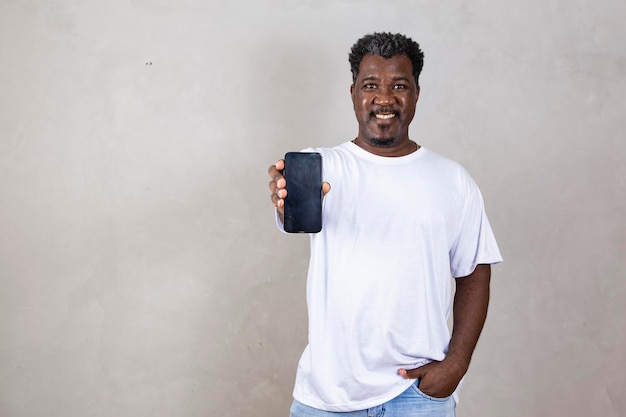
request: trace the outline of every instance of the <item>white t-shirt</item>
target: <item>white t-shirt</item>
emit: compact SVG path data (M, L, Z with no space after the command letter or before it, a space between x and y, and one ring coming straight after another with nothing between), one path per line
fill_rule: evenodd
M379 405L399 395L414 382L398 375L398 368L410 369L445 357L450 338L447 322L451 310L452 294L452 277L463 277L472 273L477 264L493 264L502 260L485 212L480 191L468 173L458 164L424 148L406 156L390 158L372 154L350 142L335 147L308 149L322 154L324 178L332 187L323 202L323 227L320 233L311 235L311 254L307 283L307 297L309 324L308 344L299 362L293 396L301 403L323 410L338 412L361 410Z

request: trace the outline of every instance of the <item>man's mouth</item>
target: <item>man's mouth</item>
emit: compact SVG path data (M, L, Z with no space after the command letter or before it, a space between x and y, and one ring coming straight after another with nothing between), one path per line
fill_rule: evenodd
M394 118L399 115L398 111L395 109L389 107L385 108L382 107L375 110L372 110L370 114L372 118L383 121L384 120L389 120Z

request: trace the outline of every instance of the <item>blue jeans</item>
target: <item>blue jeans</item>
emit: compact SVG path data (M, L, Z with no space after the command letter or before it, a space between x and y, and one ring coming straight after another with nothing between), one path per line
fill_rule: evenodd
M290 417L455 417L455 411L456 405L454 399L451 397L441 399L428 396L420 391L418 387L418 381L397 397L381 405L365 410L349 412L330 412L316 409L305 405L295 400L292 405L290 411Z

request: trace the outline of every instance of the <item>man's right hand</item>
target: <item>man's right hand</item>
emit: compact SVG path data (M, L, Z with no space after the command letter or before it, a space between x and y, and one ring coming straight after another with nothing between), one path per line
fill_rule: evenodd
M284 200L287 195L286 185L286 181L282 173L285 162L281 158L275 165L271 165L268 169L268 174L272 180L269 183L269 187L271 194L271 201L279 212L282 220L284 213ZM322 192L325 196L330 190L330 184L327 182L322 182Z
M284 169L284 160L280 159L275 165L271 165L268 169L268 173L271 179L269 186L271 194L271 201L279 212L282 218L284 214L284 199L287 194L286 185L286 181L281 171Z

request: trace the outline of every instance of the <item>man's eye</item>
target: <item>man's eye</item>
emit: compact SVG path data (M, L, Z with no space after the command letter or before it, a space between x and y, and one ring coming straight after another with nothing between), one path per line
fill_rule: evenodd
M395 89L400 89L398 90L406 89L406 86L402 84L397 84L399 85L395 85L394 88Z
M369 84L365 84L364 87L366 89L376 89L377 87L377 85L376 84L368 83Z

